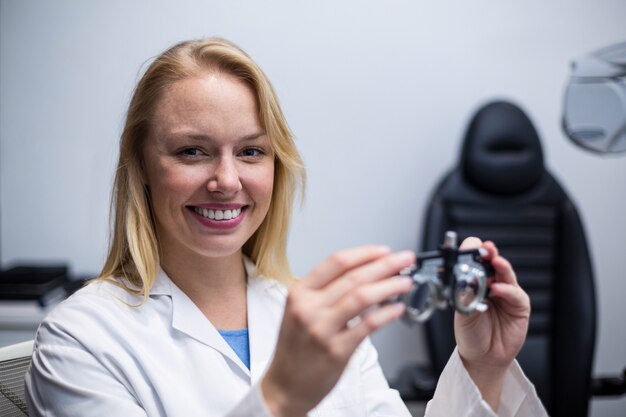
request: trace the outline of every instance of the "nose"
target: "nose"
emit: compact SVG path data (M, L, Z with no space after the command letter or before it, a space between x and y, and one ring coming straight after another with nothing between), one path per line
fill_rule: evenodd
M236 193L242 189L242 185L240 179L236 163L232 158L220 158L211 177L209 179L207 187L210 192L220 193L226 195L231 195Z

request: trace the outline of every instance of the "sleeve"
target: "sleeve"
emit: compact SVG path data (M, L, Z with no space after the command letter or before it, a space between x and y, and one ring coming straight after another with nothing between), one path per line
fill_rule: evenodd
M462 363L456 348L440 377L433 399L427 404L426 417L459 416L497 417L547 417L548 415L537 395L534 387L531 382L527 379L516 361L511 365L505 378L499 409L496 415L486 402L482 400L480 392L471 379Z
M361 370L361 387L368 416L385 417L411 417L410 413L399 395L398 391L390 388L379 364L377 351L368 337L364 341L359 347L361 356L359 365Z
M91 354L81 349L67 346L36 346L30 368L26 376L25 385L26 397L30 417L82 416L105 417L113 415L132 417L147 417L146 413L125 387L103 368Z

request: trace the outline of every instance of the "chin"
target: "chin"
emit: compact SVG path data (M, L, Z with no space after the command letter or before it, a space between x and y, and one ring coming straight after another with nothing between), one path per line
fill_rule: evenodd
M214 240L201 246L196 248L195 252L204 257L209 258L220 258L229 257L237 254L241 254L242 252L243 243L237 242L215 242Z

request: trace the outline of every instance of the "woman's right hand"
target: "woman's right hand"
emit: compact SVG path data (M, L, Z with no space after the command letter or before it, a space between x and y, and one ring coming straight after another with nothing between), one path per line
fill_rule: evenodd
M374 308L394 296L409 291L411 284L411 278L387 279L415 262L415 254L409 251L393 253L386 247L366 246L334 253L305 278L293 285L287 298L284 315L273 360L261 383L261 389L268 408L276 417L289 416L303 416L323 399L337 383L354 351L366 337L384 325L400 317L404 311L404 305L400 303L389 304Z

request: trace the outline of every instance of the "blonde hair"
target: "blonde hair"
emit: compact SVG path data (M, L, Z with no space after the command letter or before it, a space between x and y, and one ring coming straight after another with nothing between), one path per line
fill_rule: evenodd
M242 50L231 42L217 38L180 42L157 57L150 65L138 83L130 103L124 128L120 142L120 150L111 203L112 217L112 233L109 251L105 264L98 278L112 281L121 285L129 292L143 295L145 302L154 283L159 267L159 249L149 197L143 178L142 163L142 147L147 134L155 106L168 86L179 80L211 71L222 71L246 82L251 88L257 98L260 123L268 136L275 155L274 181L270 207L264 221L243 247L243 253L255 262L258 274L289 284L293 279L287 257L287 242L293 202L299 188L303 190L305 183L304 167L272 86L258 65Z

